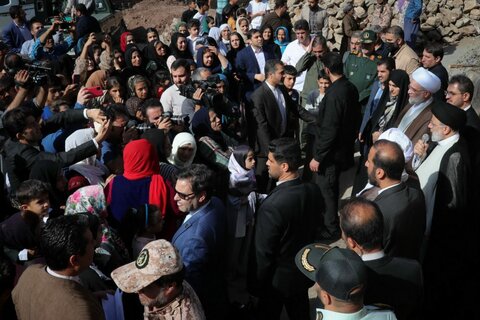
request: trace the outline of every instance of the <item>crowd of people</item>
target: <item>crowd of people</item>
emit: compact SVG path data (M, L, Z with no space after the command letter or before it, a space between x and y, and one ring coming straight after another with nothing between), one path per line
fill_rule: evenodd
M441 43L416 43L422 0L395 1L405 17L400 26L391 24L392 9L388 1L378 0L368 18L359 24L351 4L343 5L343 39L337 51L328 43L328 14L320 0L306 0L299 20L291 22L286 0L264 1L217 0L214 17L206 0L190 0L168 43L163 42L155 28L145 29L146 44L126 30L117 39L103 31L92 14L92 2L73 1L47 25L35 16L28 20L21 6L10 6L11 23L3 30L0 45L0 139L2 148L0 184L0 319L280 319L283 309L290 319L311 319L308 291L314 284L321 306L315 310L317 319L398 319L471 318L475 313L479 223L477 218L480 170L480 119L475 110L473 81L463 74L450 75L442 64L444 50ZM351 198L340 206L340 175L356 165ZM112 300L123 315L112 314ZM330 246L342 238L346 248Z

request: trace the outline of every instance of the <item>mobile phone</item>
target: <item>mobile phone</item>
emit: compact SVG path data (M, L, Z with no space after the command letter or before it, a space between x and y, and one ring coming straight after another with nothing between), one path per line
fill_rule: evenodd
M74 74L72 79L72 83L75 84L80 84L80 75L78 74Z
M99 86L95 86L97 87L84 88L94 97L99 97L103 95L104 94L102 88Z

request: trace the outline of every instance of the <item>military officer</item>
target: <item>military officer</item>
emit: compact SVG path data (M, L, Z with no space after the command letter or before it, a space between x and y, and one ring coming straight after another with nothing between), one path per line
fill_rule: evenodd
M367 283L367 269L362 260L353 250L332 247L323 244L315 243L306 246L299 251L295 258L295 262L300 271L309 278L315 282L315 291L325 308L316 308L316 320L353 320L366 319L377 320L390 320L397 319L395 315L392 311L382 309L372 306L364 306L363 303L364 294Z
M359 101L363 107L368 100L371 90L371 88L376 79L377 73L377 62L380 58L375 55L375 45L377 36L375 32L370 30L366 30L361 33L360 39L361 45L361 53L357 55L348 55L348 56L344 64L344 73L349 80L355 85L359 93Z

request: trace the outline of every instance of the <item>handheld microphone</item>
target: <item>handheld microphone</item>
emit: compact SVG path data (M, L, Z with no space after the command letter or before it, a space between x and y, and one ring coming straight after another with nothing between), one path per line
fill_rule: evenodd
M412 166L415 170L420 165L421 161L421 155L414 154L414 155L412 163ZM430 141L430 136L426 133L422 135L421 139L424 144L428 143L429 139Z

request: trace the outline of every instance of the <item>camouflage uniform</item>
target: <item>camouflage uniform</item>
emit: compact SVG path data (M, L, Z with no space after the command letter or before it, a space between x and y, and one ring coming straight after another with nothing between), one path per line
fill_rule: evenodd
M167 305L161 308L151 310L151 309L145 306L144 313L144 320L199 320L205 319L201 304L196 294L191 286L185 281L183 281L183 292Z

